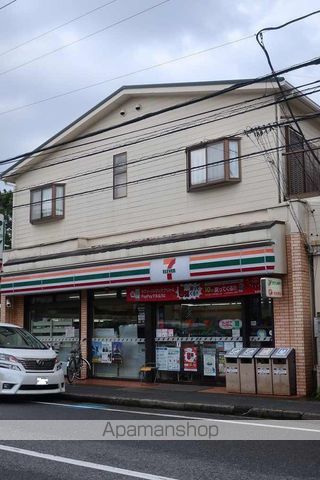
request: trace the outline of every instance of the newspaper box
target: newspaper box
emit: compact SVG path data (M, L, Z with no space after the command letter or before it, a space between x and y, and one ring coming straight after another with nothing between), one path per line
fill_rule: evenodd
M261 348L255 356L256 376L257 394L273 394L272 369L272 363L271 356L275 349L273 348Z
M240 371L240 389L241 393L251 393L256 394L256 384L255 363L254 358L259 349L257 348L246 348L241 351L239 355Z
M238 357L243 348L239 347L240 348L234 348L226 352L225 356L226 366L226 388L227 392L240 393L240 382L239 365L239 361Z
M272 362L273 392L276 395L294 395L296 392L296 379L295 356L295 352L293 348L284 348L276 348L271 356Z

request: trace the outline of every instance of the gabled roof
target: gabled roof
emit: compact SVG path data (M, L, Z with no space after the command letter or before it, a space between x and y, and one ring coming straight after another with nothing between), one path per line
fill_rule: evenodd
M27 170L23 168L27 166L32 159L35 159L34 154L42 148L57 145L62 142L74 139L92 123L125 101L127 98L139 95L145 95L182 94L187 93L200 95L204 95L210 92L219 91L229 85L244 83L244 87L240 90L246 89L252 92L261 90L265 91L266 85L268 89L273 90L278 89L274 80L263 80L263 82L255 82L248 86L247 84L254 81L256 79L234 79L227 80L196 82L169 83L157 84L126 85L121 87L100 102L57 133L2 173L2 177L6 180L14 179L17 173ZM284 82L283 78L279 77L280 82Z

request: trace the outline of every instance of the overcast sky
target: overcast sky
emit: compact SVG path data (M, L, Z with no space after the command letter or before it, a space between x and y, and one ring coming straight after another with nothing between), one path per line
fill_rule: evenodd
M119 87L126 84L199 81L253 77L269 73L265 57L253 38L248 39L180 61L123 78L106 82L98 86L59 98L9 112L4 112L66 92L125 74L218 45L252 35L263 27L277 25L320 8L318 0L172 0L138 16L20 68L15 67L159 3L162 0L118 0L37 40L3 55L9 49L108 2L104 0L17 0L0 11L0 160L24 152L40 144ZM265 34L265 42L275 66L279 69L319 55L320 35L320 14L278 31ZM319 67L309 67L286 77L296 86L319 78ZM0 7L6 4L10 0L0 0Z

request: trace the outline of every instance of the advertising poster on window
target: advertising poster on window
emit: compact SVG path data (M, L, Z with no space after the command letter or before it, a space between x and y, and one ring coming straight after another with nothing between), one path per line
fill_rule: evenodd
M108 342L100 340L98 341L92 341L92 362L95 363L107 363L111 364L112 362L112 342Z
M203 375L206 376L216 376L216 350L213 348L203 348Z
M174 347L168 347L167 350L167 369L168 371L172 371L179 372L180 370L180 348Z
M102 340L102 348L101 359L101 363L105 363L110 364L112 363L112 343L111 341L107 341L103 342Z
M101 363L102 344L102 342L100 341L92 341L92 362L95 363Z
M197 347L186 347L184 348L183 359L183 365L184 371L196 372L198 369L198 356Z
M123 359L122 350L122 346L123 346L122 342L118 341L114 341L116 342L112 342L112 363L118 364L122 364L122 357Z
M223 352L219 352L218 357L218 361L219 375L225 375L226 370L226 366L225 353Z
M166 347L157 347L156 350L156 365L159 371L167 371L168 367L168 348Z
M73 326L65 326L65 337L70 338L74 338L75 336L75 327Z

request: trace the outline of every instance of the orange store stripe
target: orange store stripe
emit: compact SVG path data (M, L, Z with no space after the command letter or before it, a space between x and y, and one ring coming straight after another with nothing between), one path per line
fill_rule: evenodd
M209 260L209 259L224 258L239 256L251 255L255 255L267 253L273 253L273 248L263 248L265 249L252 250L236 251L205 255L195 256L190 257L190 261Z
M75 275L83 273L89 273L103 271L107 271L132 268L145 267L149 267L151 262L139 262L141 263L117 264L107 266L95 267L91 267L82 268L71 270L57 271L57 272L33 274L21 276L9 277L2 277L4 283L16 282L24 280L31 280L39 278L41 279L48 278L65 276L70 275Z

